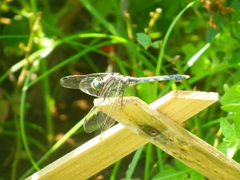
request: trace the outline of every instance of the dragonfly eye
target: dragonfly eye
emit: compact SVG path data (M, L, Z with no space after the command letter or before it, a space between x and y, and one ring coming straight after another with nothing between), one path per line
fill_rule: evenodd
M101 84L97 78L95 78L91 83L91 87L96 90L100 90L101 88Z

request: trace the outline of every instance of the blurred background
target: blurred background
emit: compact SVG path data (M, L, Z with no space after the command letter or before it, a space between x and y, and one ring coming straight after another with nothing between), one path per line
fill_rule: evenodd
M149 0L134 1L126 0L60 0L26 1L0 0L0 179L22 179L42 168L99 134L100 130L90 134L84 132L81 121L93 105L94 98L78 90L67 89L60 86L59 80L63 77L69 75L80 75L103 72L119 72L124 75L139 77L176 74L185 74L190 75L190 79L181 83L175 81L142 84L126 89L125 96L133 95L138 97L147 103L151 103L172 90L178 89L187 90L211 91L219 93L221 100L184 123L184 127L237 161L240 160L238 153L239 145L237 140L240 136L238 132L240 125L238 112L240 99L239 95L240 25L240 2L235 0L211 0L191 1L181 0L177 1ZM151 144L147 144L142 148L95 175L92 179L142 179L165 178L170 175L175 179L185 178L204 179L201 175L165 153ZM134 167L129 165L135 163ZM136 157L136 153L141 155Z

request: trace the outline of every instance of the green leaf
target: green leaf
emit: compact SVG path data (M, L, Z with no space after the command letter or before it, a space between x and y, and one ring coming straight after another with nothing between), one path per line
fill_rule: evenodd
M238 146L238 143L234 144L233 142L230 146L228 142L223 141L218 147L217 149L225 154L230 158L232 158L237 150Z
M235 126L230 124L227 120L222 118L220 121L220 126L222 130L224 137L223 142L219 145L218 149L224 153L229 157L233 157L237 150L239 145L238 140L238 136L237 138Z
M154 41L151 45L153 48L158 49L160 46L161 41Z
M236 85L235 89L236 91L236 92L240 93L240 85Z
M223 141L223 142L218 145L217 149L226 155L227 155L227 143Z
M221 100L221 104L223 105L221 108L226 111L233 112L240 112L240 92L239 94L240 88L240 83L237 83L237 84L228 89L225 93Z
M222 140L226 142L230 145L228 145L229 147L233 145L231 144L234 143L234 145L237 140L238 139L234 136L229 136L225 138Z
M234 143L228 143L227 146L227 156L232 158L236 152L238 147L238 143L236 142Z
M229 104L221 106L221 109L229 112L239 112L240 108L240 103L233 103Z
M239 138L240 140L240 113L236 113L234 117L234 126L237 138Z
M231 136L236 137L235 129L233 127L227 120L222 118L220 121L220 126L222 130L223 134L225 138Z
M139 44L141 44L146 50L150 45L151 47L152 40L151 39L147 34L143 33L137 33L137 40Z

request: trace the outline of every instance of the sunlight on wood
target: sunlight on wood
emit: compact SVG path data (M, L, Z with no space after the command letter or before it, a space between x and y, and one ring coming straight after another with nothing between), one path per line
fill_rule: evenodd
M228 158L220 152L205 142L181 127L178 123L182 122L206 108L218 100L218 93L213 93L190 91L172 91L149 106L138 98L134 97L125 97L119 104L124 103L120 107L116 109L111 116L120 118L118 120L128 127L118 124L104 133L102 140L98 136L44 168L27 179L47 179L51 178L62 179L86 179L99 172L142 146L148 142L151 142L162 149L166 152L199 172L210 179L232 179L240 175L240 166L234 161ZM105 112L111 107L111 103L107 99L98 105L98 108ZM95 100L96 104L100 100Z
M167 114L168 117L175 121L179 123L181 123L209 106L218 100L218 94L213 92L209 92L193 91L172 91L161 98L157 100L148 106L159 111L163 114Z
M137 129L137 134L145 138L150 142L163 150L169 154L200 173L204 176L210 179L235 179L235 177L240 177L240 165L207 143L183 128L175 122L181 122L187 119L192 115L207 107L218 99L218 94L214 93L182 91L174 91L161 98L165 102L159 100L149 106L138 98L132 97L124 98L122 102L123 108L116 109L111 115L114 118L119 117L118 121L122 123L126 126L132 128ZM106 100L97 106L101 111L106 112L110 109L112 100L108 101ZM162 112L160 112L149 107L155 107ZM169 113L169 115L163 113ZM156 106L160 104L160 106Z

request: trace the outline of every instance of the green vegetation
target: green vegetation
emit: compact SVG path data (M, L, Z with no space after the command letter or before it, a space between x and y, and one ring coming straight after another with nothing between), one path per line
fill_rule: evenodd
M173 89L195 90L219 92L221 100L184 123L187 129L239 162L240 116L239 102L240 60L240 2L232 0L217 0L187 1L183 0L175 1L148 0L134 1L107 0L37 1L20 1L0 0L0 7L0 163L0 179L18 179L23 178L42 168L98 134L86 134L82 128L82 119L91 108L93 99L80 91L64 89L60 86L59 81L61 77L74 74L85 74L109 71L120 72L121 74L139 77L168 74L188 74L191 78L183 83L173 82L165 82L141 84L128 89L125 95L135 95L148 103L152 102ZM148 144L128 157L121 160L114 165L97 175L102 175L107 179L118 179L122 178L131 179L152 179L157 178L170 179L204 179L201 175L150 144Z

